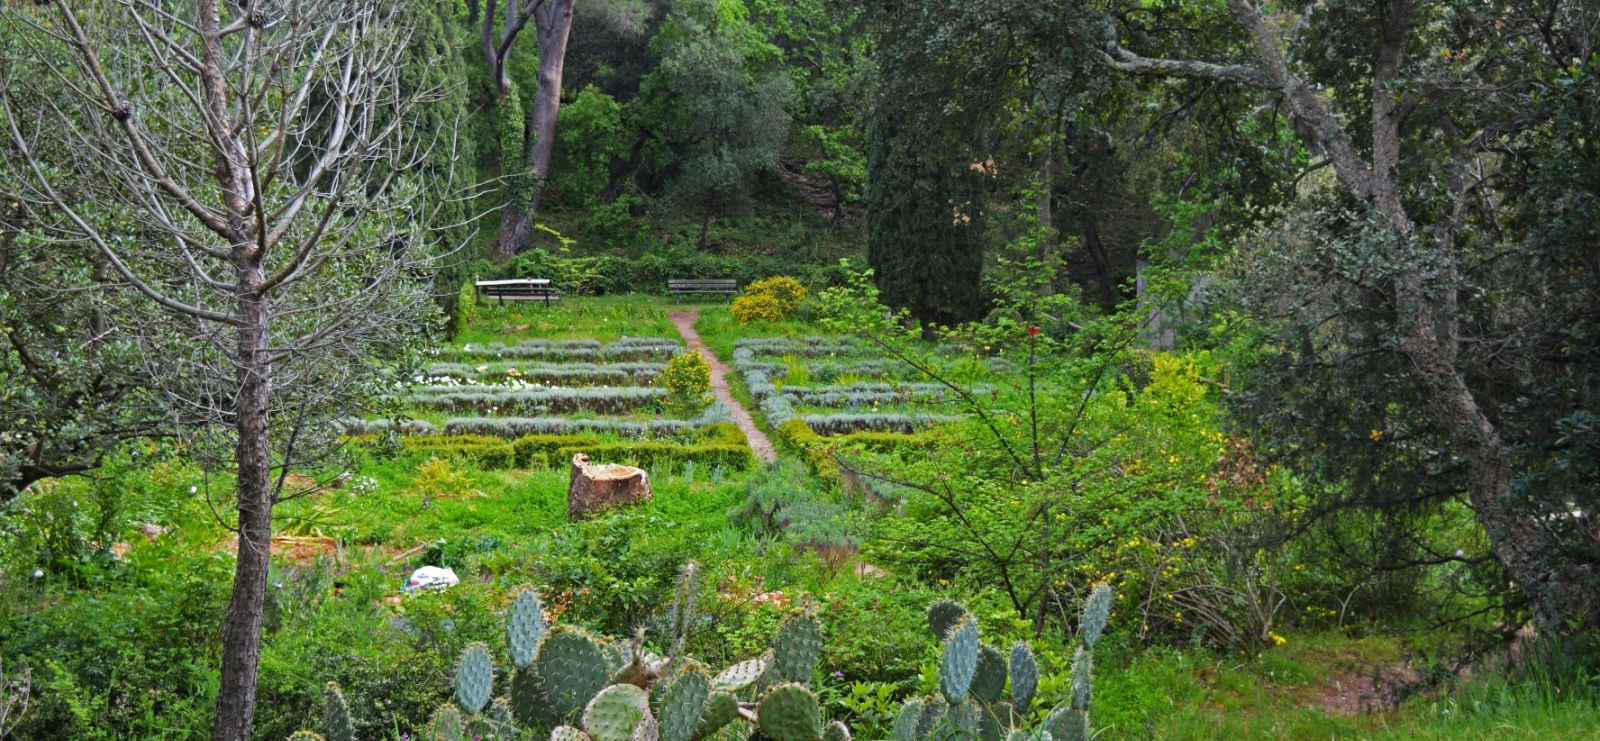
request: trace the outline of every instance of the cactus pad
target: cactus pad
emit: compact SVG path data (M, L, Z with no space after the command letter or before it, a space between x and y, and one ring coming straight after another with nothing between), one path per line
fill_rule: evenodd
M699 671L685 670L664 681L656 683L658 687L666 685L658 694L657 703L658 734L661 741L691 741L698 726L711 692L709 679Z
M932 729L928 741L972 741L977 737L979 716L980 712L975 703L967 701L959 704L953 704Z
M779 685L766 695L759 706L757 716L759 727L762 734L776 741L818 741L822 733L820 706L815 696L803 686L791 683Z
M354 729L348 705L337 683L328 682L323 692L322 723L328 741L354 741Z
M927 617L930 630L936 639L943 640L948 636L950 630L965 617L969 614L968 610L958 603L946 600L937 600L930 605L927 612Z
M1078 711L1068 708L1055 708L1047 717L1041 729L1043 733L1047 733L1055 741L1087 741L1088 735L1087 717Z
M507 619L507 631L509 650L513 666L520 669L532 666L547 632L540 599L536 589L528 588L517 592L512 602Z
M1023 718L1017 714L1012 704L1002 701L994 704L989 708L991 716L998 722L1003 732L1007 732L1018 727L1023 722Z
M510 701L513 716L520 725L536 728L554 728L569 720L558 714L557 709L546 697L542 681L535 667L515 669L511 680Z
M1096 586L1086 601L1080 625L1083 643L1088 648L1093 649L1107 623L1111 606L1111 588L1104 583Z
M1032 741L1031 737L1026 730L1019 728L1015 728L1009 732L1006 738L1006 741Z
M458 709L453 705L446 704L436 711L431 722L431 741L462 741L464 726L463 719Z
M916 699L910 699L903 705L897 717L893 731L893 741L920 741L922 736L917 733L923 711L923 701Z
M1039 676L1037 661L1028 645L1019 640L1012 648L1009 669L1011 684L1011 698L1016 711L1019 715L1026 716L1028 712L1038 686Z
M979 639L976 621L968 614L951 629L946 638L939 669L940 691L953 708L962 703L966 698L976 670L979 652Z
M1007 678L1007 666L1005 657L996 649L986 644L980 647L974 676L969 690L978 702L988 705L998 701L1004 691Z
M590 737L582 731L574 727L562 725L556 728L551 732L550 741L591 741Z
M851 735L847 726L841 722L836 720L827 724L823 730L822 741L851 741Z
M654 718L647 714L645 718L635 727L631 741L659 741L658 728L658 723Z
M476 714L482 710L491 697L493 684L493 668L486 644L476 642L469 645L464 650L458 662L456 676L456 701L467 714Z
M1071 708L1086 712L1090 706L1091 697L1092 653L1080 646L1075 654L1072 668L1070 692Z
M769 661L764 658L758 658L732 665L716 676L712 681L712 688L718 691L733 693L740 691L756 683L768 669Z
M809 683L816 663L820 655L823 643L821 625L814 617L802 615L789 618L781 627L774 641L774 665L779 681Z
M923 702L922 713L917 726L917 739L926 739L939 724L950 706L941 698L935 697Z
M595 741L632 741L635 729L649 714L647 693L639 687L628 684L608 686L594 696L587 705L583 714L583 729Z
M549 715L557 719L558 723L575 721L586 706L608 683L611 673L603 650L598 641L583 630L564 627L549 632L535 662L542 697L549 706Z
M730 693L713 691L709 695L697 727L693 735L694 739L706 739L739 718L739 705L736 697Z

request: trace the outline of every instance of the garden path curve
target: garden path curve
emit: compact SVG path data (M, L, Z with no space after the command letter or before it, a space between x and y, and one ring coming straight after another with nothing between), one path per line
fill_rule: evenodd
M688 347L699 352L709 363L712 375L711 386L716 398L728 408L735 423L745 435L754 454L763 462L776 461L777 454L773 444L757 427L751 415L732 395L727 380L728 368L702 341L694 327L700 313L695 310L669 311L669 318L684 339Z

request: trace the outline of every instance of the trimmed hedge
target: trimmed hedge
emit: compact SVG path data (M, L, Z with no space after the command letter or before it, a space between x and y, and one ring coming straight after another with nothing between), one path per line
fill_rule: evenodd
M526 468L544 467L563 462L556 455L559 450L563 448L600 445L604 443L600 438L590 435L530 435L519 438L511 443L518 466ZM542 465L533 465L537 460L543 460Z
M681 468L683 464L692 462L699 466L711 468L719 467L729 470L747 470L755 466L755 457L748 446L719 444L685 445L655 442L619 443L560 448L553 460L568 461L577 453L586 453L595 463L624 463L648 469L652 467L666 465Z
M515 457L512 445L501 438L475 435L456 435L452 436L411 436L400 439L404 452L427 454L437 456L469 459L484 469L500 469L513 467Z

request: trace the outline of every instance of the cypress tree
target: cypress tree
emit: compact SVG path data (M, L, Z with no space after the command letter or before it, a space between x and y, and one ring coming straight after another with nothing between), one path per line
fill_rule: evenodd
M907 308L924 326L924 333L930 335L934 324L949 324L974 318L981 311L980 288L983 258L981 218L982 190L963 159L947 153L961 150L942 145L924 118L881 107L869 133L866 214L868 257L884 301L892 306Z

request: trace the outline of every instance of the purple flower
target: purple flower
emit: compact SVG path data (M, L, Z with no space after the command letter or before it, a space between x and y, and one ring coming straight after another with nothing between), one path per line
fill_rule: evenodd
M843 678L844 676L841 670L835 670L832 675L836 678Z

